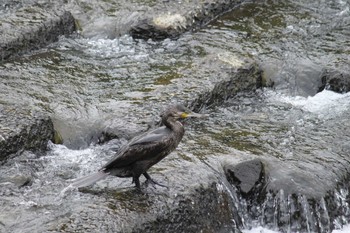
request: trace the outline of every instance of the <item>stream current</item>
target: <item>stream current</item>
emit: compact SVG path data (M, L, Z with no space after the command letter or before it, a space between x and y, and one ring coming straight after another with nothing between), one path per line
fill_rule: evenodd
M350 124L348 118L350 111L350 94L335 94L326 90L316 94L322 69L327 68L349 71L350 35L350 2L341 0L325 1L301 1L265 1L245 4L219 18L199 31L185 33L176 40L167 39L161 42L133 40L128 34L115 39L95 38L63 38L44 49L17 59L0 63L0 100L2 104L30 106L51 115L57 128L65 139L64 145L49 144L50 149L44 157L28 152L6 162L1 169L0 232L29 232L66 215L72 205L78 206L86 200L83 194L73 193L63 202L58 193L68 184L67 180L75 178L96 170L112 156L112 152L134 135L155 125L159 119L158 114L169 102L189 100L214 78L213 73L220 76L220 71L209 62L213 56L229 64L236 56L243 59L254 59L261 63L267 76L274 81L274 88L266 88L253 93L243 93L218 106L205 110L211 115L207 121L191 122L187 127L186 135L176 152L185 158L191 156L201 159L214 154L233 154L238 150L256 155L267 154L278 159L297 160L305 154L321 154L322 160L349 154ZM117 131L122 139L99 145L99 134L104 130ZM251 222L246 232L269 231L260 227L261 222ZM29 179L31 184L20 188L16 185L16 179ZM124 189L130 188L130 180L119 179L117 184ZM163 167L152 169L161 180ZM341 228L350 220L343 220L335 224L336 228Z

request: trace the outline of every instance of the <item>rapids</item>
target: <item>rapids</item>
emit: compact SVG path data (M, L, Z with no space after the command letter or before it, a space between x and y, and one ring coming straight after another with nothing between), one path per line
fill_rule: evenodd
M92 218L97 223L119 224L107 214L114 208L97 209L98 205L109 199L105 196L97 197L74 191L61 192L71 180L94 171L107 161L120 146L133 136L158 124L158 114L167 103L179 101L190 102L195 94L212 86L210 80L225 76L224 64L221 68L213 60L219 60L227 65L236 65L237 60L256 60L263 68L267 81L274 84L273 88L267 87L252 93L243 93L218 106L203 110L211 116L208 120L188 123L185 138L177 150L163 165L155 166L151 171L157 179L164 180L169 184L177 179L170 176L170 172L180 164L191 168L190 162L196 163L231 154L237 154L237 161L243 160L245 156L262 156L276 159L296 161L305 156L315 155L316 165L318 160L343 163L333 159L349 156L350 126L350 95L333 93L327 90L317 93L322 69L331 68L349 72L350 24L350 2L342 0L322 1L313 0L287 1L266 0L246 3L225 14L196 32L186 32L176 40L153 41L135 40L127 34L116 38L80 37L62 38L57 42L25 56L0 63L0 102L6 105L26 105L47 113L54 119L55 126L63 136L64 145L49 144L49 151L43 156L27 151L3 164L0 171L1 184L0 195L0 232L26 232L51 229L72 214L74 209L97 208ZM109 187L118 187L113 193L127 211L132 208L131 202L139 204L143 210L147 197L140 197L130 202L130 180L112 178L97 184L97 193ZM241 216L245 221L243 233L267 232L279 232L275 225L263 221L263 215L258 220ZM344 225L349 224L349 220L341 216L335 220L333 233L347 232L348 226L341 230ZM104 144L99 144L101 132L115 132L120 137ZM309 169L318 169L317 177L330 171L321 166L316 168L301 160L300 166ZM348 211L347 194L339 190L339 200ZM74 216L70 223L76 224L90 216ZM149 196L170 194L150 188ZM100 10L98 15L91 15L89 23L102 16ZM182 186L177 183L175 189L182 190ZM196 178L201 171L192 171ZM179 175L188 171L179 169ZM185 179L181 185L189 185ZM73 9L79 12L79 5Z

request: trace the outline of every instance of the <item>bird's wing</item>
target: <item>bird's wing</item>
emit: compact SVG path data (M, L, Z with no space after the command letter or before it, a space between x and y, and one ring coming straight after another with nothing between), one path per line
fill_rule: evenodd
M147 159L152 157L158 154L164 150L167 146L168 141L168 137L171 131L165 127L160 128L156 129L145 134L133 140L118 151L116 156L103 167L104 169L115 168L119 168L127 166L135 162L135 161Z
M136 145L138 145L150 143L156 143L162 141L167 136L171 133L171 130L166 127L162 127L155 129L144 134L140 137L133 139L129 144L129 146Z

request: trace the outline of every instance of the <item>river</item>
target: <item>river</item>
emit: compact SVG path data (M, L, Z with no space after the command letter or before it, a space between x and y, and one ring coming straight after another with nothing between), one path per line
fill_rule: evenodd
M255 156L272 157L278 159L296 161L306 155L315 154L328 159L340 157L349 152L350 126L348 119L350 111L350 95L334 93L326 90L317 93L321 71L326 68L349 72L350 60L350 2L342 0L322 1L271 1L244 4L195 32L186 32L177 39L158 41L135 40L128 35L109 39L103 36L84 38L77 36L69 38L62 37L59 41L23 57L0 63L0 102L6 105L28 106L50 114L64 139L64 145L49 144L50 149L44 157L30 152L25 152L19 157L12 159L2 166L0 176L11 180L2 183L0 209L0 229L9 232L27 232L66 216L69 210L89 201L89 197L74 192L63 198L57 195L72 179L96 170L107 161L115 150L133 136L154 126L163 107L170 102L192 100L194 92L199 94L220 69L210 60L216 58L228 64L238 57L242 60L256 60L262 66L269 81L274 83L273 88L266 87L253 93L243 93L226 101L223 105L204 110L211 116L208 120L199 122L191 121L183 141L176 152L179 156L168 161L165 165L153 170L158 178L163 179L162 171L179 163L179 158L187 160L203 160L208 156L235 153L239 151ZM274 227L259 220L248 220L245 232L274 232ZM116 132L121 137L106 144L99 144L101 132ZM30 180L31 185L18 189L13 183L13 177ZM117 179L106 184L120 186L122 190L127 190L131 181ZM347 228L339 229L350 220L338 221L332 233L347 232Z

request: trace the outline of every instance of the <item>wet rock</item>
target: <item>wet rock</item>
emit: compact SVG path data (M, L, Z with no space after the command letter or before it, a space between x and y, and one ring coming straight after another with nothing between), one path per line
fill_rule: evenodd
M336 227L336 223L343 225L349 223L347 221L349 214L348 208L344 208L348 203L347 196L349 192L348 180L345 176L345 182L336 183L337 178L329 172L325 172L321 165L316 163L304 165L305 161L281 160L266 158L262 159L258 158L235 164L227 164L223 167L228 180L234 187L241 204L244 203L240 208L246 209L246 213L240 213L240 216L246 216L244 222L256 221L265 226L272 229L277 229L282 232L289 230L293 232L330 232Z
M217 191L216 183L214 183L206 188L197 188L194 193L190 195L181 195L176 197L175 205L171 209L162 216L157 217L156 221L143 224L142 227L134 229L132 232L151 232L149 233L158 232L160 233L165 232L187 232L191 233L202 232L217 232L226 229L224 232L240 232L237 230L235 231L235 225L231 222L232 214L230 207L228 204L228 196Z
M348 192L340 186L338 182L343 179L347 180L344 174L348 174L348 168L341 166L336 168L338 174L334 172L335 164L331 162L319 163L304 155L305 158L295 161L285 160L287 161L269 161L269 175L270 181L266 188L265 201L260 205L265 206L264 214L266 212L265 221L271 226L276 219L281 230L290 227L293 232L302 231L309 228L311 232L331 232L334 228L335 219L344 214L340 211L336 213L335 209L339 210L339 206L344 205L345 198L339 193ZM278 217L274 217L277 209ZM335 203L337 202L343 202L343 204Z
M164 170L161 174L151 174L154 179L159 180L158 175L165 175L167 188L142 184L143 194L136 192L132 187L120 188L124 186L130 186L130 182L126 182L125 179L111 178L107 187L101 187L101 182L92 187L88 187L81 191L87 199L81 203L86 198L74 200L80 203L79 207L74 204L65 218L53 218L51 230L55 231L63 230L67 232L74 232L87 231L95 229L96 225L103 227L105 232L173 232L231 232L236 233L240 232L236 223L232 221L234 206L230 197L226 192L217 176L210 172L205 172L209 169L203 164L186 161L181 161L182 167L168 167L171 163L169 159L165 164L168 169ZM44 230L48 226L41 226L41 230Z
M54 144L63 144L63 139L59 131L58 130L54 130L54 135L53 140L52 140Z
M33 1L32 5L25 5L21 8L12 6L13 9L9 11L0 18L0 32L2 35L0 38L0 57L2 60L14 55L42 47L58 39L58 36L71 34L77 28L74 17L78 20L81 27L81 31L84 36L92 37L96 36L103 37L114 38L127 33L131 34L134 38L153 39L175 38L185 31L194 30L203 26L220 15L233 8L239 5L243 0L222 0L218 1L206 0L195 2L187 1L180 2L164 1L157 1L137 3L130 3L130 1L110 1L106 4L99 1L92 1L81 5L67 3L63 1L58 1L50 7L46 4L39 2ZM98 17L90 17L95 12L105 12ZM107 14L106 9L110 9Z
M191 100L183 103L188 107L194 111L199 112L204 109L222 104L227 100L235 96L241 92L253 92L262 86L262 71L257 63L251 63L245 64L245 62L233 59L230 56L230 59L225 60L225 71L221 73L217 70L214 74L220 74L221 79L210 79L210 81L204 84L189 84L192 86L190 94ZM118 119L108 124L114 127L107 126L98 136L98 142L103 143L109 140L117 138L123 138L130 139L133 137L154 127L160 123L158 116L150 119L145 119L144 116L139 116L126 123ZM182 92L178 85L170 86L163 89L165 89L164 93L174 93L174 91ZM221 60L210 61L216 68L222 71L223 61ZM150 109L149 112L154 112L154 109Z
M256 63L254 63L247 66L244 66L236 70L232 70L230 78L226 79L215 84L214 88L209 92L202 93L193 101L189 104L194 111L199 111L200 109L223 104L227 100L235 96L240 92L247 91L247 92L254 91L262 86L262 71Z
M340 93L346 93L350 91L350 73L334 70L324 70L324 71L321 76L322 85L319 87L319 91L321 91L325 89Z
M229 164L224 166L224 171L227 178L229 182L236 186L244 196L246 196L255 192L260 192L266 183L265 178L265 173L263 163L258 159L255 159L243 162L236 165Z
M309 59L303 59L300 58L296 59L289 59L285 61L279 60L272 60L264 62L261 66L264 71L263 78L265 86L273 86L277 90L291 96L314 96L318 91L321 82L319 78L322 72L322 67L313 61Z
M150 39L148 38L157 39L161 39L177 37L178 36L185 31L194 30L205 25L215 18L236 6L243 2L242 0L235 0L227 1L223 0L219 1L206 0L193 3L184 1L175 5L170 1L162 3L163 7L161 7L151 15L146 15L144 19L137 24L132 26L130 33L134 38Z
M82 29L81 33L86 37L115 38L125 34L131 34L134 38L151 39L157 40L161 39L178 37L181 33L202 27L212 20L243 2L245 0L221 0L217 1L211 0L187 1L166 1L162 0L148 1L132 1L122 0L100 1L88 1L81 4L68 3L64 3L65 9L71 11L74 16L78 21Z
M52 140L54 134L53 123L49 117L41 114L32 110L28 110L12 107L0 106L0 161L5 159L12 154L18 153L24 150L42 150L46 149L47 144L48 140Z
M25 175L19 174L21 175L16 175L9 178L8 181L15 184L17 187L21 187L31 185L32 183L32 177L29 175Z
M75 29L75 22L73 16L69 12L61 10L55 10L48 8L44 8L33 6L28 6L18 9L14 12L3 14L0 18L0 59L3 60L15 55L23 53L31 50L40 48L57 40L60 35L70 35Z
M150 38L157 40L160 39L170 38L174 38L178 36L182 32L186 29L187 23L185 17L179 14L170 14L168 15L164 14L157 17L153 19L144 19L137 25L131 28L130 34L135 38L149 39Z

